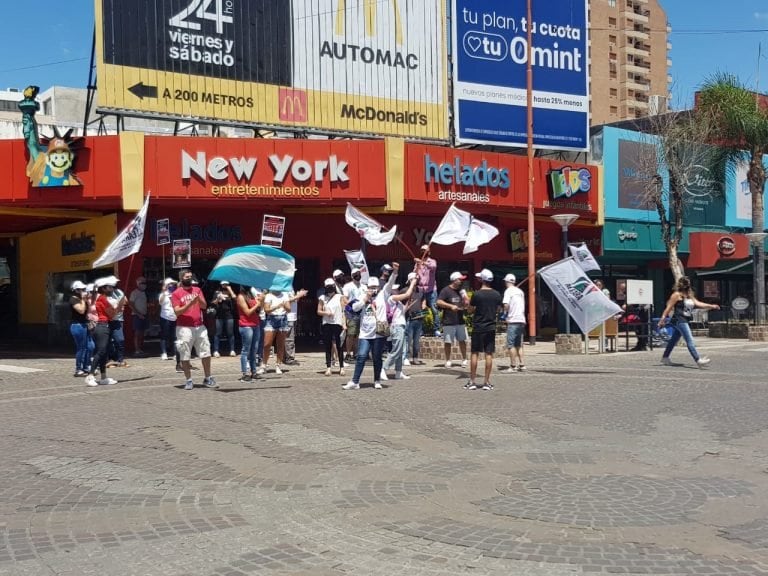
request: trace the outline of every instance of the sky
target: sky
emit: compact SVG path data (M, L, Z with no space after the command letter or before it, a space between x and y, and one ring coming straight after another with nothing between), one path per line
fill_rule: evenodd
M768 93L768 0L660 0L673 30L670 38L672 66L671 104L676 110L691 107L694 93L707 77L718 71L733 73L749 86ZM53 85L87 87L89 72L89 61L93 36L94 12L93 0L69 0L64 4L59 0L36 0L32 3L3 1L0 10L0 54L4 55L0 68L0 89L21 88L33 83L44 89ZM762 55L758 58L761 43Z

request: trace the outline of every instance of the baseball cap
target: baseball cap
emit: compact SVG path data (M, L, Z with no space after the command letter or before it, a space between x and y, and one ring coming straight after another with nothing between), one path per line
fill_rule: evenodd
M392 266L388 264L385 264L381 266L381 272L389 272L393 271L393 267Z
M351 269L351 274L359 273L362 271L358 268L356 267Z
M427 244L425 244L420 247L421 251L425 251L429 250L429 245Z
M163 282L163 286L165 287L169 285L170 284L177 284L177 282L174 278L168 277L166 277Z
M339 269L337 269L333 271L332 276L334 278L338 276L343 276L343 271Z
M71 288L72 291L79 290L83 290L87 289L87 288L86 284L81 281L77 280L72 283Z
M230 282L225 280L224 280L220 282L220 284L221 286L230 285Z
M454 272L450 274L450 281L452 282L456 280L462 280L466 279L466 276L457 271Z
M334 278L326 278L324 282L324 286L327 287L331 286L335 286L335 281L332 279Z
M379 282L378 278L372 277L371 276L368 280L367 285L369 287L373 287L378 288L379 286Z
M99 278L95 280L94 284L96 288L100 288L106 286L114 286L115 284L113 277L109 276L105 277Z
M95 288L94 283L89 283L86 287L87 292L93 292L94 288Z
M504 278L504 282L516 283L516 277L514 274L508 273Z
M393 286L392 284L392 288L395 292L396 291L400 289L400 285L398 284L394 284Z
M414 272L410 272L407 277L407 280L410 281L416 278L417 276L418 275Z
M475 277L481 279L482 281L489 282L493 281L494 276L492 272L491 271L487 269L483 269L478 273L475 274Z
M114 276L115 275L111 275L105 278L105 279L109 280L110 284L104 284L107 285L116 285L119 281L120 283L120 279Z

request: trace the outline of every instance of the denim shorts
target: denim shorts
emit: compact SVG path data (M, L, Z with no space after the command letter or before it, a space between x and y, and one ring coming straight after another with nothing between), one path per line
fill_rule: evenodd
M525 330L525 323L509 323L507 329L507 348L518 348L522 346L523 342L523 337Z
M264 328L265 332L271 332L276 331L287 332L289 331L289 327L287 319L287 315L278 315L278 316L267 314Z

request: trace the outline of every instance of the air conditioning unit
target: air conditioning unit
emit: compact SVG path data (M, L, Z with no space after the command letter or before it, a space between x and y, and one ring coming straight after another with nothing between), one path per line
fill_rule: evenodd
M650 95L648 99L648 115L653 116L661 114L665 114L667 111L667 104L668 102L667 97L659 95Z

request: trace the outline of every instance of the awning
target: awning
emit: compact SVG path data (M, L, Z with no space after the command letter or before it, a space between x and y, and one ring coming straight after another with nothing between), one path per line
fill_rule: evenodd
M751 273L751 267L748 271L744 269L752 266L752 258L736 264L729 262L730 266L718 269L716 269L704 272L697 272L696 277L703 277L715 275L721 275L734 272L747 273Z

